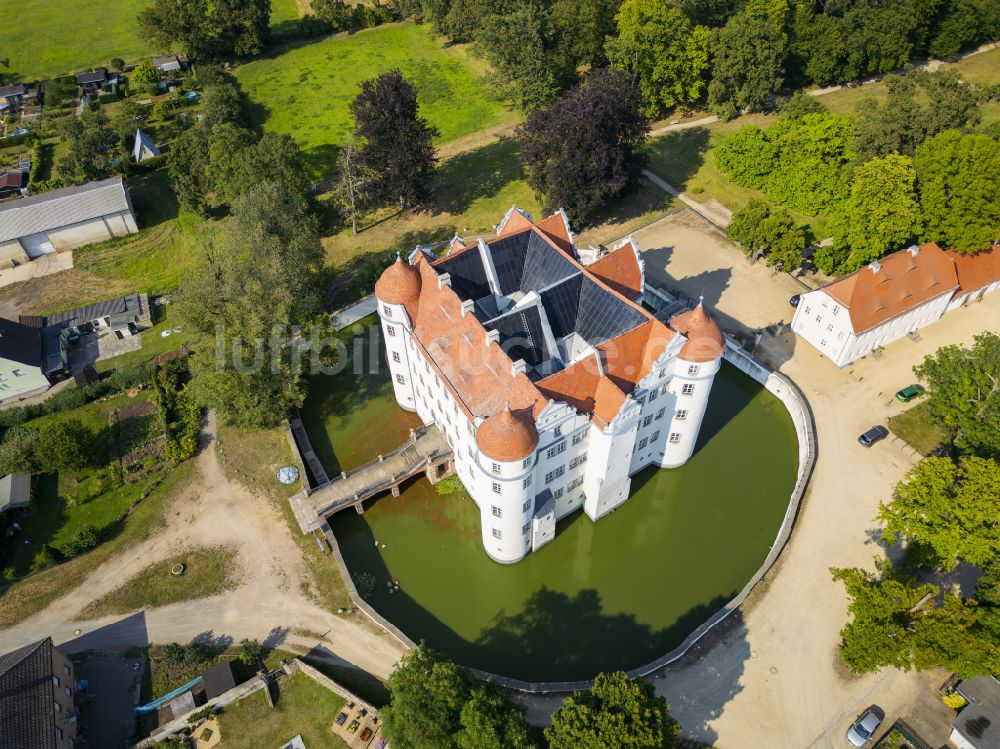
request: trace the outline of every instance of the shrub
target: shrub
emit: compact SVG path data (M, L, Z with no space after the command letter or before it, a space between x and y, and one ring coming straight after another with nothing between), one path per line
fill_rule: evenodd
M36 451L37 462L42 470L54 472L63 469L80 469L92 464L97 446L96 435L78 419L67 419L62 422L48 425L40 429Z
M100 537L99 530L93 525L89 524L80 528L69 542L64 545L64 551L67 556L76 556L95 547L99 543Z
M160 648L158 656L158 660L168 665L181 665L184 661L186 650L185 646L175 643L168 643Z
M55 563L55 556L51 548L47 545L43 545L36 553L30 567L30 571L35 572L41 571L52 567Z
M968 704L968 702L960 693L953 691L945 693L942 697L943 703L949 708L957 711L960 710Z
M136 84L143 85L155 84L159 82L160 78L160 74L150 60L144 60L135 67L131 74L131 81Z
M435 486L438 493L442 495L448 495L460 492L464 490L464 486L458 476L456 475L440 480Z
M15 426L7 431L0 446L0 475L7 475L13 473L29 473L34 472L36 465L36 449L38 438L38 431L19 426Z
M240 642L238 657L241 663L248 666L254 666L259 663L263 654L263 647L260 642L254 639L245 639Z
M114 70L120 72L124 71L126 65L125 61L121 58L115 57L117 58L112 58L109 62L109 66Z

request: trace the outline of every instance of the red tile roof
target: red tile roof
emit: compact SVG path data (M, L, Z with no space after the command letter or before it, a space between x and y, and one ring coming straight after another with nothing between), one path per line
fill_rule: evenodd
M507 403L503 409L486 419L479 427L476 433L477 444L482 453L487 457L500 462L511 462L521 460L533 454L539 439L530 410L512 411Z
M860 334L943 294L953 292L959 285L954 261L937 244L929 243L920 246L915 256L909 249L899 251L821 288L831 297L848 310L854 333Z
M537 226L554 245L568 255L575 258L576 256L567 227L566 222L561 213L556 213L540 222Z
M398 257L396 261L383 272L375 285L375 295L379 300L392 304L402 304L406 310L411 319L415 318L421 289L421 279L416 267L407 264Z
M689 362L706 362L716 360L725 353L725 340L722 332L715 320L705 312L702 302L695 309L686 311L675 316L670 320L670 325L677 331L686 336L687 340L681 349L680 358Z
M630 242L601 258L587 267L588 271L602 280L609 286L623 295L631 299L636 297L642 292L643 284L643 274L636 252Z
M974 254L963 254L951 250L945 251L955 264L959 286L956 294L963 295L984 287L1000 279L1000 246L994 245L987 249Z

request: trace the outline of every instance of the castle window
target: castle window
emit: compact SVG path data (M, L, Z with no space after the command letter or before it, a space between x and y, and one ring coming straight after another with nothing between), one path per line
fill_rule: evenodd
M671 433L669 437L669 443L679 443L681 438L681 433Z
M661 369L658 373L658 378L662 379L665 375L666 371L665 369Z
M657 390L654 390L650 392L648 400L650 403L654 401L657 397Z
M492 472L498 474L500 473L501 467L499 463L493 461L492 466Z
M828 324L827 328L827 332L832 332L834 327L833 324Z
M396 333L395 328L393 325L387 325L386 328L387 334L392 337L395 337Z
M642 424L643 427L645 427L652 423L654 417L651 415L644 417Z
M656 413L655 419L658 420L662 418L665 414L665 408L660 408Z
M559 499L563 494L563 488L559 488L553 492L553 498L555 499Z
M688 375L697 375L699 370L699 365L690 365L688 368Z
M810 308L808 307L806 307L804 311L804 312L806 315L810 314Z
M660 432L656 431L651 435L650 440L650 444L654 443L658 440Z
M675 414L675 420L686 420L688 413L688 411L684 409L678 409Z
M551 458L558 454L560 454L566 450L566 442L562 441L557 445L547 450L547 457Z
M531 484L531 476L528 476L523 479L522 486L524 488L528 488Z
M387 305L383 305L383 310L385 314L388 318L392 316L392 312L391 308Z
M529 511L531 507L531 501L530 499L524 503L521 509L525 512Z
M682 395L692 395L694 392L694 384L684 384L682 388Z
M839 314L840 308L839 306L835 306L832 313L835 315Z
M491 508L493 516L498 518L502 517L502 511L500 507L496 506L492 506Z
M816 315L815 320L817 323L821 323L822 319L822 316L820 315Z
M585 432L581 431L573 435L572 440L572 444L574 445L578 444L583 441L584 437L584 433Z
M393 361L397 363L401 363L401 358L399 354L400 353L393 351L395 352L392 352Z
M527 535L530 529L530 522L529 522L522 527L522 533Z
M531 458L525 458L523 461L522 466L523 468L527 468L529 466Z
M638 449L641 450L645 448L647 446L648 442L648 438L644 438L642 439L641 439L638 445Z
M556 426L554 429L554 436L559 437L560 437L562 433L562 429L560 424L560 426Z
M502 533L500 529L494 528L492 530L492 536L496 539L502 539Z
M500 494L501 492L501 485L497 482L492 482L492 491L495 493Z
M405 385L405 379L403 375L396 374L396 382L402 385Z

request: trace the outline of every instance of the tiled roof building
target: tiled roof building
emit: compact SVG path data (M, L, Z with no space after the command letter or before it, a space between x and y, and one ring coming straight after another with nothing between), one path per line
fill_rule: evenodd
M77 722L73 698L75 683L72 663L55 648L49 637L0 656L0 749L68 749L74 745Z
M560 211L536 225L526 213L512 207L498 227L496 238L468 243L456 236L444 257L433 260L420 251L411 255L412 266L398 259L376 283L376 295L398 404L442 428L454 451L456 470L480 508L484 548L496 561L515 562L553 537L555 520L581 508L595 521L628 499L631 476L647 466L679 467L691 456L724 346L721 332L702 307L661 322L641 305L644 280L639 250L630 239L588 267L579 263L566 217Z

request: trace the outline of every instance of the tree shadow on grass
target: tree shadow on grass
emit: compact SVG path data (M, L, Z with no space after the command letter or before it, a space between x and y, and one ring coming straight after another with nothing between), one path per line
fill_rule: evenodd
M670 132L665 135L648 141L644 148L650 156L649 169L681 191L685 190L688 182L704 163L709 146L710 134L706 128L698 127L680 131Z
M526 176L519 158L519 142L510 138L503 138L491 144L451 157L439 165L436 177L432 211L450 213L456 215L466 212L475 200L494 196L510 183Z

